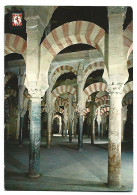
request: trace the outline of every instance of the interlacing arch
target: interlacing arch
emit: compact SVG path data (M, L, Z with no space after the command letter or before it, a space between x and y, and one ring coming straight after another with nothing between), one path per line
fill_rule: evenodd
M26 41L21 37L17 35L13 34L11 34L7 33L6 35L5 33L5 47L4 52L5 50L5 55L7 55L13 53L18 53L23 55L24 58L26 54L27 42L28 41Z
M86 89L85 87L84 91L85 98L87 101L88 97L89 96L93 93L99 91L107 91L107 85L105 83L99 82L100 83L96 83L89 85Z
M72 94L75 98L76 94L76 88L72 87L74 86L68 85L62 85L56 88L52 91L53 100L53 104L55 102L56 98L62 94L67 93L68 93Z
M127 60L129 56L133 49L133 20L127 27L124 31L123 34L123 43L127 52Z
M128 93L133 90L133 81L126 83L124 86L122 94L122 98Z
M96 48L101 51L102 54L104 54L104 47L105 33L104 29L93 23L85 21L75 21L67 23L66 23L58 27L52 31L47 36L43 41L40 48L40 76L45 78L44 72L48 70L52 61L57 54L62 50L71 45L75 44L79 44L81 43L90 45Z

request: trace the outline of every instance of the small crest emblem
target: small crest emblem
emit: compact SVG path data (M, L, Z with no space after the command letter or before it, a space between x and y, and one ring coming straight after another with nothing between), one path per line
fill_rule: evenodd
M12 13L12 26L22 26L22 13Z

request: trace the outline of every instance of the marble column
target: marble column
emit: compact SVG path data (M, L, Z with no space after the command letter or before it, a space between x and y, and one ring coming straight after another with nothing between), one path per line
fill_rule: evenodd
M98 129L98 140L100 140L100 127L101 121L100 110L100 106L98 109L97 119Z
M74 137L76 137L77 133L77 114L78 113L74 112Z
M53 113L52 110L50 110L48 111L48 115L47 128L47 148L50 148L51 147L52 135L52 117Z
M26 111L22 111L20 115L20 124L19 137L19 145L20 147L23 146L23 132L24 122L24 118Z
M78 131L78 149L79 151L83 151L83 110L80 111L79 109L79 113L77 114L79 114L78 123L79 128Z
M101 138L105 137L104 136L104 123L102 121L101 126Z
M123 88L124 84L128 79L129 73L128 75L127 62L127 55L124 48L123 39L123 25L125 18L127 7L117 6L109 6L107 7L108 11L109 33L108 40L108 46L106 43L105 56L106 56L105 61L106 66L108 73L107 84L108 82L108 90L110 94L110 110L109 121L108 144L108 186L111 188L119 189L121 186L121 113L122 99L121 95Z
M31 100L31 106L30 113L31 111L30 118L30 145L29 162L29 176L35 178L40 176L39 170L40 172L40 150L41 132L41 98L36 98L32 97Z
M123 107L122 106L121 115L121 141L125 140L124 139L124 135L125 125L127 118L127 106Z
M51 95L51 87L49 87L46 93L46 103L45 110L47 113L47 137L46 137L47 139L46 144L47 142L47 148L50 148L52 140L52 123L53 111L53 107L51 99L52 98Z
M71 94L69 94L69 106L68 110L69 108L68 113L69 127L69 133L68 131L69 135L69 142L72 142L72 108L73 98Z
M62 127L61 116L59 119L59 134L62 134Z
M100 123L101 125L100 121L97 121L98 127L98 140L100 140Z
M109 126L108 145L108 183L109 187L116 188L120 188L121 186L121 110L122 102L120 86L118 85L113 85L111 86L110 99L110 109L109 122Z
M94 144L95 140L95 95L96 94L92 95L92 101L90 103L90 125L91 139L91 144Z
M25 78L23 74L24 74L24 70L22 69L19 70L18 81L18 115L17 124L16 133L16 137L17 141L19 139L20 129L20 123L23 121L20 121L21 117L21 113L23 109L23 97L24 99L23 93L25 88L24 84L24 80Z
M83 87L84 87L83 85L84 81L83 83L84 69L84 64L82 63L80 63L78 68L77 75L77 104L78 120L78 150L81 151L83 150L83 119L84 119L83 115L85 108L85 100L83 94Z
M67 111L67 107L64 107L64 135L66 139L67 135L67 124L68 118Z

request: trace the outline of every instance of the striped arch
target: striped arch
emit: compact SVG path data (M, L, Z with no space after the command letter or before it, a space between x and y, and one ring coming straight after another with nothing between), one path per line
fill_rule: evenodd
M100 91L107 91L107 85L105 83L99 82L100 83L96 83L89 85L86 89L85 87L84 93L86 101L87 100L89 95L90 95L95 92Z
M126 52L127 50L127 60L129 56L133 49L133 20L127 27L124 31L123 34L123 44L125 47Z
M55 102L56 98L60 95L64 93L69 93L73 95L74 95L75 98L76 92L76 88L72 87L74 86L68 85L63 85L61 86L60 86L56 88L52 91L53 100L53 104Z
M40 77L46 81L47 81L47 78L45 77L46 73L44 75L44 72L49 70L50 65L55 56L62 50L67 47L74 44L80 44L78 43L86 44L90 45L100 50L103 55L104 53L104 47L105 33L104 29L93 23L85 21L71 21L73 22L66 23L58 27L52 31L47 36L43 41L40 48L40 56L41 54L40 61Z
M18 53L23 55L23 57L25 57L27 45L27 41L26 41L21 37L14 34L10 34L9 33L5 34L5 47L4 52L5 50L5 55L7 55L11 53Z
M16 76L16 74L12 72L6 72L5 75L4 81L4 85L6 85L8 81L12 78L15 78Z
M127 68L129 69L133 67L133 57L131 60L130 58L127 62Z
M63 99L65 98L58 97L55 102L55 107L57 107L62 106L67 107L69 103L68 99Z
M110 100L110 98L109 94L106 95L105 93L105 95L98 98L97 96L95 99L96 104L98 101L109 100Z
M84 74L84 78L82 79L86 82L87 79L89 75L93 72L97 70L101 70L104 69L104 62L102 61L97 61L99 62L95 62L91 64L89 64L89 66L85 69Z
M71 72L75 74L76 76L76 69L75 71L74 67L66 65L67 66L61 66L54 70L53 75L52 73L51 77L53 84L54 84L59 77L60 76L65 73Z
M12 89L7 89L5 90L4 99L6 99L11 96L15 97L17 93L16 90Z
M56 107L54 111L55 113L58 112L64 114L64 110L62 108L58 107Z
M96 103L95 106L97 109L99 106L106 105L110 105L110 101L106 99L105 100L101 100Z
M84 116L86 116L86 114L90 112L90 108L86 108L83 113Z
M128 93L133 90L133 81L129 82L125 84L123 89L122 98Z
M52 120L54 120L56 118L60 119L61 117L61 116L56 114L53 118Z
M100 111L100 112L101 117L104 113L109 112L110 112L110 107L108 106L109 107L102 108Z
M126 99L122 102L122 105L123 107L130 104L133 104L133 97Z

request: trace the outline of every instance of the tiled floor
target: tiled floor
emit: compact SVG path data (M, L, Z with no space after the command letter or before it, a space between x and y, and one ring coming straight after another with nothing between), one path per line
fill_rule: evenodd
M34 179L30 179L27 174L28 170L29 150L29 141L25 139L23 148L18 147L17 143L8 143L5 148L5 190L33 190L64 191L111 191L111 189L107 187L106 182L107 184L107 140L96 140L94 147L90 143L90 138L84 138L84 151L80 152L77 149L77 138L73 138L73 142L71 143L68 142L68 138L65 139L58 136L53 138L51 150L45 147L45 138L42 139L41 146L41 155L40 160L41 170L40 168L41 177ZM133 157L132 146L124 142L122 145L122 186L121 191L131 191L133 184Z

